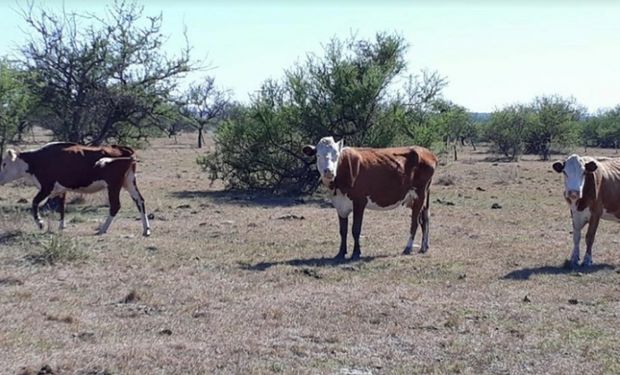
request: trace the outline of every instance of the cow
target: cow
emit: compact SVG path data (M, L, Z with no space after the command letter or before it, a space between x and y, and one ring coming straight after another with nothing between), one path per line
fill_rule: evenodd
M344 260L347 250L348 216L353 211L352 233L354 238L354 248L351 259L355 260L361 257L360 237L363 215L366 208L378 210L388 210L404 205L412 210L409 239L404 250L404 254L411 254L416 231L420 223L422 229L421 254L429 250L429 209L430 195L429 188L438 161L436 156L426 148L416 146L391 148L362 148L344 147L343 139L337 142L331 137L323 137L316 146L308 145L303 147L303 153L309 156L316 156L316 165L322 182L330 191L331 199L339 218L340 248L335 260Z
M570 208L573 227L573 247L570 258L570 267L577 267L580 257L580 248L581 232L584 226L588 224L586 235L586 250L583 261L581 266L588 266L592 264L592 248L600 219L616 221L620 221L620 158L595 158L573 154L564 161L557 161L551 166L556 172L564 174L564 197Z
M19 152L9 149L2 161L0 172L0 185L25 177L30 179L39 190L32 202L32 215L39 228L43 230L43 222L39 214L39 204L48 197L57 199L60 213L60 230L64 229L64 209L66 192L93 193L107 189L110 207L108 217L98 230L97 234L106 233L113 219L120 209L120 191L123 187L129 192L141 215L144 236L150 236L150 228L143 198L138 189L136 182L136 162L134 150L128 147L115 145L107 146L87 146L66 142L52 142L34 150Z

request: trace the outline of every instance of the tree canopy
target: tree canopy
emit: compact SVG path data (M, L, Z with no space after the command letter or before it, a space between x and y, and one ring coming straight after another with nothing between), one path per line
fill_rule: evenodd
M32 6L22 14L31 31L31 38L23 48L24 64L34 74L31 84L32 89L49 112L50 117L44 125L52 130L56 138L75 142L97 144L113 139L122 142L146 137L153 127L157 127L159 120L169 114L166 105L170 100L179 78L192 69L188 47L177 57L168 57L161 49L165 39L161 32L162 15L144 17L142 6L120 0L113 3L103 19L93 15L69 13L55 14L42 10L35 10Z

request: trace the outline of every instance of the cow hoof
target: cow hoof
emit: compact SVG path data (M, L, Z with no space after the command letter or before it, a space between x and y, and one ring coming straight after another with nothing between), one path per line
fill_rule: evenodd
M346 253L340 252L334 257L334 261L339 262L344 261Z
M147 230L143 232L143 236L145 237L149 237L151 233L150 229L147 229Z
M420 248L419 252L420 254L424 254L428 252L428 248Z
M106 231L98 230L97 229L96 235L98 236L102 235L106 233Z
M567 269L574 269L578 267L579 265L578 259L576 260L572 260L566 259L568 260L565 260L563 267Z
M36 221L38 222L36 223L39 229L42 230L44 229L44 224L42 220L38 220L40 221Z
M350 259L351 261L355 261L359 260L361 256L361 252L353 252L351 257Z
M410 255L412 252L412 248L410 247L406 247L403 252L403 255Z
M585 257L582 263L581 264L582 267L588 267L592 265L592 259L589 257Z

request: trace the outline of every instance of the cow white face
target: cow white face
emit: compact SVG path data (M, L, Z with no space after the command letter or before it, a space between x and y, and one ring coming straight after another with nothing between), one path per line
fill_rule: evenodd
M0 185L2 185L25 176L28 169L28 165L25 161L18 157L18 153L13 150L9 149L4 157L0 166Z
M308 156L316 155L317 161L317 170L319 171L322 180L325 185L329 185L336 178L338 163L343 146L343 142L342 138L338 143L334 141L333 137L323 137L316 146L309 145L304 147L303 152Z
M596 162L592 161L586 163L583 158L575 154L573 154L567 158L565 162L556 162L553 164L553 168L556 172L564 174L565 189L564 194L565 198L568 199L572 202L582 198L583 194L583 189L585 182L586 173L593 173L597 168Z

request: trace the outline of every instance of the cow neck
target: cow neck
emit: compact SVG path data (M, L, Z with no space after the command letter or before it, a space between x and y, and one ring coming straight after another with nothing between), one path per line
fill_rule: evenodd
M34 174L34 159L32 158L33 152L34 151L24 151L19 153L17 157L21 159L27 164L28 168L25 172L29 174Z
M342 180L347 178L344 168L346 167L345 163L348 163L347 158L348 147L344 147L340 155L336 169L337 173L336 174L336 178L330 183L328 187L332 192L334 196L337 194L337 191L339 188L342 194L346 194L345 189L348 186L346 181Z
M577 210L582 211L586 208L590 206L596 201L598 194L598 183L596 177L596 172L594 173L585 173L585 180L583 190L583 194L582 198L577 201Z

